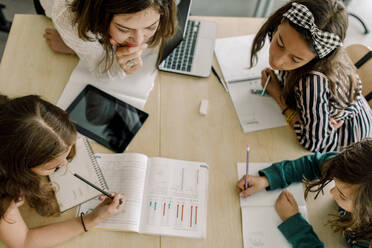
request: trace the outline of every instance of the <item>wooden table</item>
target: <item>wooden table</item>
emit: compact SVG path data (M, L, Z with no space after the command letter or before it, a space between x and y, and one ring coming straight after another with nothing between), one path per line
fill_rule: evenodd
M58 247L162 247L166 248L183 247L243 247L239 198L235 192L235 184L237 180L236 163L245 161L245 150L248 142L252 149L251 162L271 162L295 158L308 153L298 143L293 132L289 127L285 127L243 134L238 119L229 96L213 75L208 78L198 78L163 72L160 72L145 107L145 111L150 113L150 117L126 151L143 153L152 156L159 156L186 160L205 161L209 166L209 182L207 238L202 240L144 235L134 233L93 230L77 237ZM56 103L78 59L74 56L53 53L42 38L43 30L53 25L47 18L33 15L16 15L13 24L0 68L0 92L10 96L19 96L29 94L37 94L52 102ZM329 195L315 201L309 199L307 203L309 219L322 241L329 247L344 247L342 238L338 234L333 234L329 226L325 226L328 214L336 211L336 205ZM255 33L264 20L253 18L197 17L203 19L215 21L218 25L218 38ZM26 206L21 208L21 212L30 227L71 218L75 213L74 209L57 218L42 218ZM201 99L207 99L209 103L208 115L203 116L198 113ZM109 152L96 143L93 147L96 152Z

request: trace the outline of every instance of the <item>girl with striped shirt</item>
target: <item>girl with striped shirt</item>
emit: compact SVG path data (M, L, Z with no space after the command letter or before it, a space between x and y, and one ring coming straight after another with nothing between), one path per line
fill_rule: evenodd
M372 111L364 98L361 94L362 84L351 61L346 54L342 44L345 37L348 24L346 11L343 5L338 0L295 0L288 3L275 12L264 24L256 35L252 48L251 64L253 65L257 59L257 53L264 45L267 35L271 41L269 55L270 66L275 70L279 70L278 77L272 69L267 69L262 72L262 82L266 82L267 77L271 76L266 90L277 102L282 109L289 125L293 128L300 143L308 150L321 152L334 151L361 140L366 137L372 137Z

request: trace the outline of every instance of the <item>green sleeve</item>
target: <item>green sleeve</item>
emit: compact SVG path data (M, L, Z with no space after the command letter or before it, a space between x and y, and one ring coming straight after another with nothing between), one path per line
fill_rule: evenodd
M294 248L324 248L324 244L320 241L318 237L313 230L312 226L302 217L300 213L292 216L278 226L278 228L292 246Z
M294 182L302 182L303 178L305 178L308 180L313 180L320 177L320 167L323 162L328 159L338 154L337 152L330 152L322 154L317 152L311 155L307 155L295 160L287 160L273 164L269 167L259 171L260 176L266 176L269 182L269 186L266 190L273 190L279 188L285 188Z

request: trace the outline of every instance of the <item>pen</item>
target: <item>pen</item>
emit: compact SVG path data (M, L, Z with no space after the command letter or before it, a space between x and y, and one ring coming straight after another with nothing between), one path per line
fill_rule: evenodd
M249 166L249 158L250 148L248 144L247 148L247 152L246 165L246 172L245 183L244 188L247 189L248 187L248 182Z
M213 66L211 68L212 72L216 77L218 80L222 85L226 91L227 93L228 91L228 90L226 86L223 82L221 78L218 74Z
M108 197L112 200L114 199L114 197L108 193L98 187L92 183L88 181L79 175L75 173L72 174L79 179L92 187ZM120 198L119 203L120 206L122 204L122 200Z
M265 93L265 91L270 80L270 75L269 75L266 80L263 90L261 95L263 96Z

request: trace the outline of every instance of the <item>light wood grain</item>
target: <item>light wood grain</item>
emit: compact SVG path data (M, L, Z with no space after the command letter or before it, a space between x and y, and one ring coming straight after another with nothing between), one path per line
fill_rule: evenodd
M167 248L200 247L243 247L239 198L235 192L235 184L237 180L236 163L245 161L245 150L248 143L251 147L251 162L272 162L287 159L293 159L308 153L299 145L293 132L289 127L285 127L243 134L238 119L229 96L212 74L209 78L198 78L160 72L146 105L145 109L150 115L149 119L128 147L127 151L144 153L150 156L159 156L187 160L203 161L209 164L209 182L207 238L203 240L143 235L133 233L93 230L77 237L58 247L162 247ZM11 96L19 96L29 94L38 94L55 103L60 95L70 75L78 60L75 56L56 54L52 52L42 38L44 28L52 26L51 22L43 16L16 15L0 69L0 91ZM309 199L307 203L309 218L319 236L325 243L327 247L343 247L344 243L340 235L333 234L329 226L324 226L327 222L328 213L335 212L337 208L329 194L316 201ZM218 25L218 38L256 33L264 19L219 17L192 17L196 19L216 21ZM26 222L32 227L63 220L74 216L76 210L69 211L57 218L42 218L26 206L21 209ZM199 115L199 107L201 99L207 99L209 103L208 114L204 116ZM93 147L96 152L111 152L94 142ZM219 72L219 68L214 59L214 64Z
M1 64L0 69L0 92L11 97L20 96L31 94L36 94L53 103L57 102L72 72L78 61L77 56L58 54L53 52L44 41L43 34L45 28L53 26L50 20L45 17L33 15L16 15L14 19L12 27ZM75 238L57 247L121 247L123 246L136 248L141 247L160 248L160 236L143 235L135 233L100 230L90 230L90 231ZM150 115L145 124L128 147L128 151L134 151L154 156L158 156L159 152L159 139L160 135L159 122L159 100L160 94L157 80L155 86L148 99L145 109ZM72 218L76 215L76 208L63 213L60 217L47 218L41 217L32 209L26 205L21 207L21 213L29 227L34 227L57 222ZM95 152L110 152L110 151L94 142L92 142L92 147ZM0 243L0 247L4 247L4 245Z

